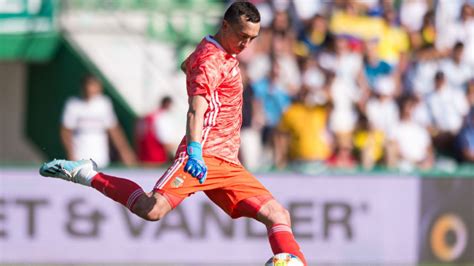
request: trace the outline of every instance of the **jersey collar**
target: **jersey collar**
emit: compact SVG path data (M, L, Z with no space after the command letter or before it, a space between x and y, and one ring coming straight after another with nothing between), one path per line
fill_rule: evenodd
M208 41L212 43L221 50L227 53L228 53L214 38L210 35L208 35L204 38ZM235 59L236 55L237 54L231 54Z

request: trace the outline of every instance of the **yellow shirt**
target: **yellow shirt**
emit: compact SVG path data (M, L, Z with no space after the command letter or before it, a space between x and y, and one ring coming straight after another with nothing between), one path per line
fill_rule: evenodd
M321 107L309 107L299 103L295 103L289 107L282 117L278 129L289 134L290 138L289 149L289 157L294 160L326 160L330 155L331 151L329 134L327 132L327 112L325 108Z
M361 130L354 133L354 147L360 151L365 149L369 149L369 153L375 162L380 160L384 154L384 147L385 137L383 131L376 131L370 132L365 130Z
M389 26L385 26L382 35L379 39L378 52L381 59L391 64L395 64L398 63L401 53L407 52L409 49L409 39L407 33L403 29Z

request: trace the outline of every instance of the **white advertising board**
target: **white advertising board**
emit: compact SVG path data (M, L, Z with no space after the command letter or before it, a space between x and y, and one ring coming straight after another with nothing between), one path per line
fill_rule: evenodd
M0 263L196 263L226 265L232 263L244 263L261 266L271 255L264 226L248 219L231 220L201 192L187 199L164 219L158 222L143 221L93 189L60 180L47 179L38 175L36 170L0 169ZM413 263L417 260L418 212L418 179L408 177L361 177L310 177L293 174L287 175L266 174L260 178L279 201L289 209L293 217L293 230L309 262L348 263ZM140 170L122 170L109 173L133 179L148 191L163 171Z

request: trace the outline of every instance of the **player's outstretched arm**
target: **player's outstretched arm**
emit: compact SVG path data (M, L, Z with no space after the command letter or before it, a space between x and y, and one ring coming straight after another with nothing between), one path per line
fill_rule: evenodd
M185 171L189 173L194 177L198 178L201 185L205 181L207 174L207 168L203 159L202 154L202 149L201 145L203 125L204 121L204 115L208 107L208 104L204 96L198 95L194 96L189 96L189 107L187 115L186 131L187 149L187 153L189 157L184 169Z

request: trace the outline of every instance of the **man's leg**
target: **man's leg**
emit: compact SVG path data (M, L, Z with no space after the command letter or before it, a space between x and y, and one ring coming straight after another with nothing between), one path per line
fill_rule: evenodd
M44 164L40 169L40 174L44 176L58 178L92 187L113 200L120 203L136 214L144 219L152 221L156 221L162 218L172 209L166 198L160 194L155 192L146 194L139 185L130 180L116 177L97 172L95 163L91 160L72 161L60 160L54 160Z
M270 244L274 254L283 253L289 253L297 256L307 265L305 258L293 235L291 228L291 224L289 212L279 203L273 199L263 204L263 205L259 210L255 218L266 225Z
M290 227L291 223L288 211L276 201L268 190L250 173L242 166L220 161L221 163L212 167L208 181L220 182L218 189L206 190L205 192L208 197L234 219L241 217L249 217L257 220L265 224L267 228L270 243L274 254L282 253L286 252L297 256L306 264L304 256L294 238Z

